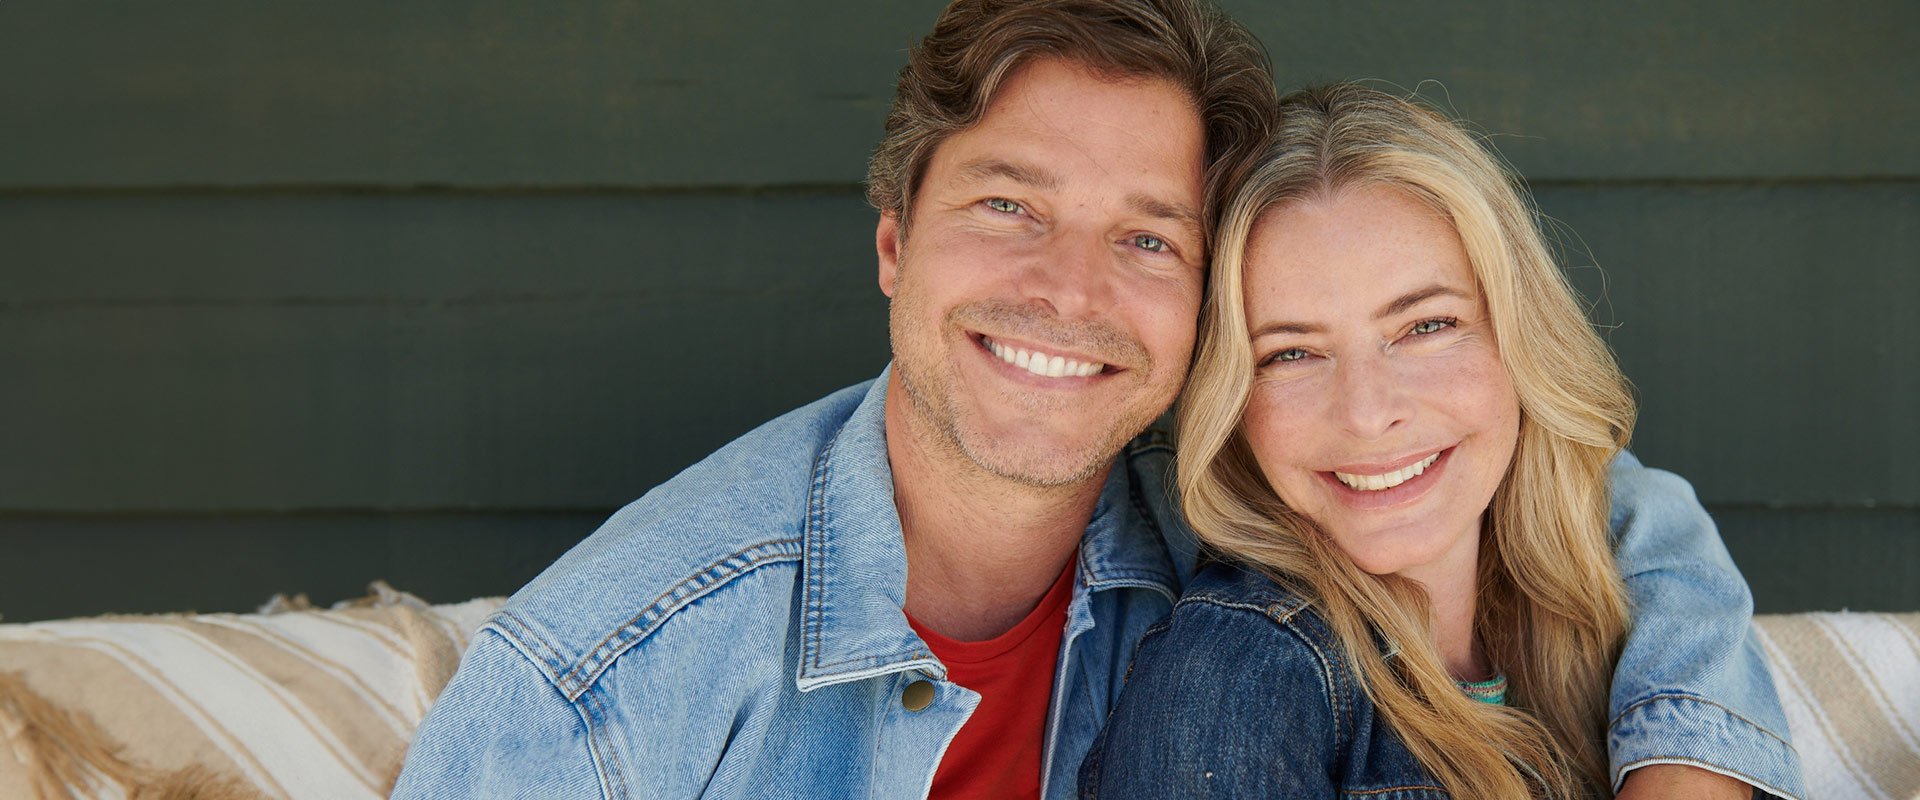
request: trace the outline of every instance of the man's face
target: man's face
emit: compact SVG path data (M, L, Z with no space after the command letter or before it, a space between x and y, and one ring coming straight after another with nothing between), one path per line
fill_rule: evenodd
M1024 65L1004 81L979 124L942 142L929 162L911 204L910 233L903 238L896 218L884 214L877 230L881 287L891 299L890 326L903 412L921 440L958 453L992 474L1038 486L1068 485L1096 476L1123 444L1168 408L1181 386L1192 351L1204 272L1202 123L1185 91L1160 79L1108 79L1068 61L1040 60Z

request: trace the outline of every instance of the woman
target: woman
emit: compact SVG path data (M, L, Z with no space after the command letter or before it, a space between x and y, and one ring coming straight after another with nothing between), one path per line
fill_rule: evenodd
M1122 702L1082 769L1083 797L1586 797L1606 794L1604 729L1607 692L1628 616L1607 537L1607 464L1628 439L1635 412L1626 382L1543 245L1527 196L1464 131L1431 110L1347 83L1294 94L1282 101L1276 142L1241 182L1223 217L1196 362L1179 413L1179 479L1185 510L1201 539L1238 566L1216 565L1199 575L1168 621L1142 643Z

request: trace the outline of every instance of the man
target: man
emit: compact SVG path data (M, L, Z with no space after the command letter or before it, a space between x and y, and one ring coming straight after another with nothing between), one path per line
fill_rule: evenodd
M1258 143L1275 97L1262 54L1243 28L1187 0L1006 2L959 0L911 57L870 174L881 289L890 296L894 364L875 382L841 391L751 432L629 506L514 597L482 630L417 736L397 796L807 797L1068 797L1077 767L1120 690L1133 644L1169 610L1196 558L1165 491L1172 452L1160 432L1142 433L1175 399L1191 354L1206 265L1206 232L1216 191ZM1625 460L1616 475L1623 569L1643 616L1623 660L1614 700L1616 771L1630 770L1629 792L1657 785L1675 797L1745 797L1751 784L1795 791L1797 776L1764 667L1745 639L1749 598L1686 484Z

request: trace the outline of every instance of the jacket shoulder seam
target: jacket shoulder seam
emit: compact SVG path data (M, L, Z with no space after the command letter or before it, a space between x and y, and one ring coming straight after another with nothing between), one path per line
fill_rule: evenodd
M1354 716L1358 711L1356 701L1350 700L1351 689L1342 674L1346 667L1336 648L1327 646L1330 632L1313 629L1306 620L1311 619L1323 626L1317 617L1302 616L1312 605L1306 599L1290 593L1283 593L1271 602L1231 600L1203 595L1184 597L1179 604L1197 603L1240 611L1259 616L1291 634L1310 650L1319 664L1323 689L1331 716L1333 741L1329 743L1336 754L1346 749L1355 726Z
M1335 648L1327 647L1326 632L1310 629L1302 615L1312 604L1302 598L1286 592L1269 602L1259 598L1244 600L1201 594L1184 596L1176 606L1176 615L1180 606L1209 606L1258 618L1296 640L1310 652L1318 668L1321 688L1327 704L1330 728L1329 752L1340 758L1349 746L1354 723L1352 717L1357 711L1354 701L1349 701L1350 688L1339 672L1345 668ZM1146 631L1146 636L1160 635L1173 626L1173 614Z
M801 542L800 538L783 538L752 544L715 561L667 588L631 617L612 630L593 647L570 663L559 657L559 651L549 645L555 657L547 662L554 667L549 677L568 700L577 701L614 660L658 629L678 611L741 576L767 565L801 560Z
M504 639L520 657L526 660L557 691L561 691L555 680L560 661L558 653L536 628L509 611L501 610L490 616L475 635L476 640L481 634L490 632ZM624 781L616 767L606 762L615 756L603 745L604 726L596 723L590 698L583 699L565 695L568 707L578 715L587 735L587 749L604 797L625 796ZM613 792L614 781L622 781L621 792Z

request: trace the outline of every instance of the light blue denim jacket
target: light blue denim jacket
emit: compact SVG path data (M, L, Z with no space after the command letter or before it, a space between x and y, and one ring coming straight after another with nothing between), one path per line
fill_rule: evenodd
M416 736L395 797L923 798L943 751L978 703L978 695L955 684L903 616L906 564L885 447L885 373L878 381L840 391L750 432L628 506L509 600L483 627ZM1702 761L1734 773L1798 776L1781 712L1764 665L1748 636L1750 595L1686 483L1624 459L1616 476L1622 564L1641 615L1615 684L1615 769L1660 760ZM1135 644L1169 609L1196 565L1194 540L1178 521L1169 498L1172 451L1163 433L1150 430L1119 455L1082 541L1047 721L1042 777L1044 798L1072 797L1077 767L1117 700ZM931 705L913 712L901 702L905 687L924 679L936 687Z

